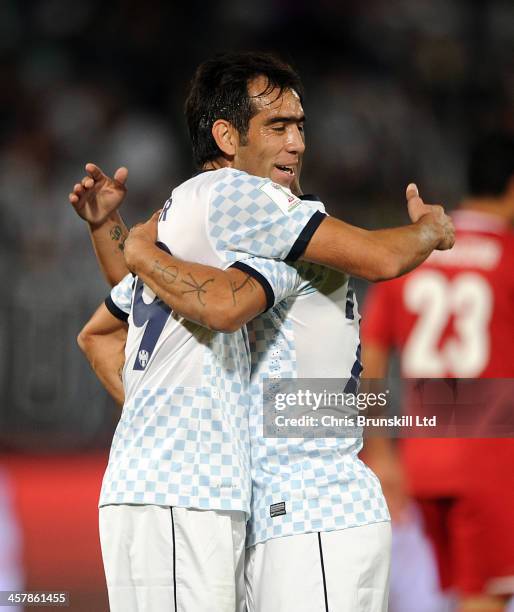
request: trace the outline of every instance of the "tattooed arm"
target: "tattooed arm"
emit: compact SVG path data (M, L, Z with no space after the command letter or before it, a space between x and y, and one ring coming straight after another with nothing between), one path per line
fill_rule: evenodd
M264 290L250 275L236 268L224 270L209 266L183 261L164 252L155 245L157 213L147 223L136 226L131 230L125 244L125 259L130 270L135 274L177 313L185 318L217 331L233 332L266 309L267 302Z
M116 285L128 272L123 255L123 245L128 231L118 211L126 193L125 183L128 175L127 168L121 167L116 171L113 178L109 177L102 172L98 166L88 163L85 167L87 174L79 183L75 184L73 190L69 195L69 200L78 215L88 223L89 231L97 259L101 269L108 283L112 286Z

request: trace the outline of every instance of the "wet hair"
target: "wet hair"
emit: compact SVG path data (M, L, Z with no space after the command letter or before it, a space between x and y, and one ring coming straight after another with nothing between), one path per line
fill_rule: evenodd
M219 118L228 121L235 127L244 143L248 130L250 120L257 112L248 91L250 80L263 75L267 80L267 87L258 95L266 95L277 87L280 96L283 92L290 89L296 91L302 100L303 90L300 78L293 68L272 54L260 52L246 52L244 53L228 53L217 56L200 64L195 73L185 105L185 113L188 125L195 163L199 167L223 155L212 135L212 126Z
M468 181L470 195L476 197L499 197L505 193L510 179L514 176L514 136L503 133L490 133L477 139L471 149L468 170Z

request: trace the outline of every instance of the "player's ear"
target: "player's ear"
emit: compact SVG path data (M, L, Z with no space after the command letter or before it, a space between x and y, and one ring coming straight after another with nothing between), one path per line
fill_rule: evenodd
M215 121L212 127L212 134L215 141L220 150L228 157L232 157L236 154L238 139L238 135L236 130L230 122L222 119L220 119Z

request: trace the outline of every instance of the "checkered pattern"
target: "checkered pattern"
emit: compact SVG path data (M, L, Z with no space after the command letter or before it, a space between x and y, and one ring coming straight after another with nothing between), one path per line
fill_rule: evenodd
M326 341L317 328L294 323L302 320L302 310L321 305L319 300L337 298L320 293L329 274L335 274L310 264L300 263L288 268L298 272L296 283L299 295L310 296L318 301L312 305L310 298L295 301L294 297L284 301L248 324L252 361L252 398L249 417L253 490L252 495L252 514L248 525L247 546L273 538L315 531L327 531L389 520L388 510L377 477L356 457L362 446L362 439L314 438L263 438L262 383L264 378L293 378L298 376L298 364L303 363L303 371L312 372L313 376L323 376L321 364L309 364L309 355L297 353L299 334L307 334L300 346L324 345ZM325 358L350 364L353 359L352 353L358 341L358 317L352 309L352 324L343 326L337 355L326 354ZM338 308L332 310L332 315L344 319L346 308L346 292L338 292ZM270 506L285 501L286 514L271 518Z
M129 272L111 291L111 299L118 308L128 315L130 313L132 298L134 283L134 276Z
M239 435L241 430L247 431L247 424L241 415L246 414L245 405L240 405L235 417L230 420L227 407L237 408L232 400L229 405L224 402L232 394L227 381L219 399L212 397L210 388L185 388L144 390L125 406L113 440L109 462L102 486L100 505L121 503L148 504L214 509L248 511L249 489L248 459L245 455L248 441Z
M280 206L261 190L261 186L272 181L248 175L240 171L232 170L224 173L222 180L218 181L214 187L209 216L209 233L217 251L226 252L226 256L229 261L241 260L241 252L266 258L285 259L291 250L302 231L314 213L323 208L319 202L303 201L291 213L284 213Z
M295 266L300 282L298 288L298 293L304 296L318 291L320 287L322 287L330 277L331 271L327 268L323 266L312 264L308 262L298 262Z
M296 267L281 261L259 258L250 258L243 261L247 267L250 267L266 278L272 288L274 295L274 305L276 305L284 299L286 299L297 292L301 283L301 279L297 273Z
M199 386L182 387L171 384L155 388L144 383L137 386L134 394L128 396L113 441L108 465L102 486L100 505L119 503L153 504L207 509L240 510L249 513L250 493L248 418L248 391L249 365L246 333L218 334L204 332L201 338L202 365L198 375ZM157 356L162 350L158 343L156 350Z
M249 407L250 353L245 329L231 334L218 334L194 324L185 322L177 314L161 308L151 292L135 297L138 325L130 313L124 373L126 401L114 439L101 493L100 505L115 503L161 504L186 507L250 511L251 486L248 413ZM319 204L299 205L305 212L285 213L257 187L265 181L230 168L198 175L175 189L172 195L173 203L159 221L159 238L178 257L224 268L235 259L247 259L251 256L243 250L252 244L262 250L261 240L266 243L265 252L274 258L289 253L302 230ZM124 312L129 311L132 297L132 278L128 277L111 293L112 300ZM277 299L287 290L287 283L276 285ZM273 214L280 228L277 234L271 227ZM145 348L141 348L146 333Z

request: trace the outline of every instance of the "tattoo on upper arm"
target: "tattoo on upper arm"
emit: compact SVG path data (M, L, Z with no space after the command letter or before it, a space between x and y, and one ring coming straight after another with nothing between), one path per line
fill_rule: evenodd
M242 290L246 286L250 287L251 292L255 287L255 282L253 278L248 274L247 274L244 280L239 284L235 281L230 282L232 293L233 301L233 305L236 305L236 293Z
M209 283L214 281L214 278L210 278L206 280L201 283L195 280L191 273L186 274L192 280L188 281L182 278L182 283L192 288L181 292L184 295L190 293L196 293L198 299L201 305L205 307L205 303L202 299L202 294L208 293L206 288L205 290L205 286Z
M175 266L169 266L163 267L157 259L154 264L154 270L161 273L162 280L168 284L172 284L176 281L178 274L178 268Z
M119 250L124 251L124 244L127 237L127 234L123 232L123 230L120 225L116 225L112 227L109 233L112 240L119 242L118 246Z

